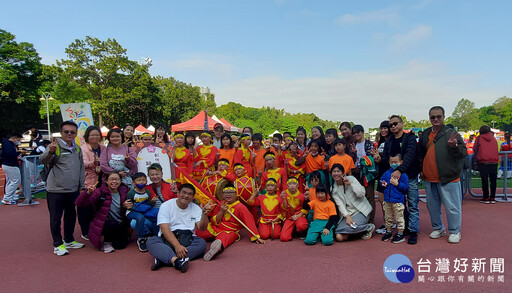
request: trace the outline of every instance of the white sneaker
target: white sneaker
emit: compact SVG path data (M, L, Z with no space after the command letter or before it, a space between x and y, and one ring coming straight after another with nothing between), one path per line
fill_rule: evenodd
M85 244L77 242L78 241L74 241L67 243L68 242L64 242L64 244L66 248L75 249L79 249L84 247L85 245Z
M115 251L115 250L112 245L111 242L104 242L101 249L105 252L103 253L110 253Z
M438 239L438 238L446 236L446 230L444 229L437 229L439 230L435 230L428 236L432 239Z
M452 233L449 235L448 242L451 243L459 243L461 238L461 234L460 232L458 233Z
M59 256L63 256L69 254L69 252L66 248L64 244L61 245L57 247L54 247L54 254L55 254Z

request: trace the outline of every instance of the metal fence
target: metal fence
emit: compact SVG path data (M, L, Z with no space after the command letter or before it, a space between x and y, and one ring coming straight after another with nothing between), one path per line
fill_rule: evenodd
M22 158L21 165L22 187L22 194L24 198L24 201L17 205L21 206L32 205L36 205L40 203L33 200L32 195L45 190L45 183L41 180L40 175L43 168L43 163L39 160L39 156L26 156Z
M512 156L512 151L501 151L499 153L501 160L501 165L499 166L502 171L502 178L497 179L497 184L496 197L503 197L495 199L500 202L512 202L512 199L508 198L508 185L510 181L512 181L509 175L512 170L509 165L510 160L512 160L509 156ZM467 192L472 196L477 197L481 197L484 195L475 192L475 188L477 190L482 188L481 181L480 172L469 169L464 170L468 175L465 184ZM500 191L501 189L501 193L497 193Z

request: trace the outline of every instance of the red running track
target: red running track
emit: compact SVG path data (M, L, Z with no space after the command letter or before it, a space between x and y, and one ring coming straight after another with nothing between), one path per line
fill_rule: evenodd
M234 244L212 261L207 263L201 259L191 262L189 271L183 274L171 268L163 268L155 272L149 271L153 258L147 253L140 253L133 238L128 247L110 254L105 254L86 243L86 248L70 251L70 255L61 257L54 255L49 228L49 218L45 200L41 200L41 205L28 207L0 206L1 237L0 246L0 292L212 292L413 292L447 292L455 290L462 292L511 292L512 256L511 212L512 204L500 203L493 205L480 204L477 199L468 198L463 201L462 241L456 245L447 243L447 237L435 240L427 238L431 230L430 221L425 203L420 202L420 231L418 245L396 244L380 241L380 234L367 241L359 239L326 247L319 245L310 248L297 238L287 243L273 240L264 245L251 244L245 232L240 242ZM405 254L411 261L415 270L419 269L416 263L422 258L431 260L431 274L422 273L426 278L425 283L418 282L418 271L414 280L407 284L394 284L383 275L383 265L386 258L395 253ZM470 259L467 273L445 273L445 282L436 281L441 273L435 273L435 258L448 258L452 264L456 257ZM505 258L504 273L489 273L490 258ZM486 258L485 273L470 273L472 258ZM468 275L475 275L475 283L467 283ZM381 224L382 212L377 210L377 224ZM448 275L455 275L455 282L447 282ZM484 275L485 282L478 282L478 275ZM464 282L458 282L458 275L464 275ZM498 282L498 275L504 276L504 282ZM79 226L74 236L79 240ZM494 276L494 282L487 281L489 276ZM429 281L427 277L434 277L435 281Z

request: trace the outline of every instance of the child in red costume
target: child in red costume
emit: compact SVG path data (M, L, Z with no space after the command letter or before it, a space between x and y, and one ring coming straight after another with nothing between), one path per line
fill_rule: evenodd
M217 185L221 179L225 179L230 182L233 182L236 178L233 172L229 172L230 162L226 159L221 159L218 163L217 171L212 171L208 170L206 173L207 176L202 179L201 182L202 186L206 188L211 194L215 195L215 190Z
M211 221L205 231L200 231L196 230L196 235L206 240L215 238L210 247L209 251L205 253L204 258L205 261L209 261L212 259L230 245L240 239L240 231L243 226L236 218L245 224L246 228L249 228L251 236L251 241L262 244L266 243L259 236L251 214L244 205L237 200L236 191L233 185L228 184L223 190L223 195L224 201L221 203L219 211L216 215L211 218Z
M259 192L259 187L257 187L254 193L248 201L249 204L260 206L261 212L261 217L258 222L258 230L262 239L276 239L280 238L281 228L281 223L284 218L283 213L283 198L276 194L277 187L276 180L270 177L266 182L267 185L265 186L267 193L258 196Z
M286 189L287 176L287 172L284 168L280 168L275 166L276 158L274 152L266 152L264 158L265 158L266 170L262 176L261 182L261 186L266 186L267 180L271 178L275 180L278 188L277 194Z
M207 132L203 132L200 137L203 144L197 148L196 153L193 159L194 163L193 178L199 181L206 175L206 170L214 170L214 165L218 150L215 146L211 144L212 140L211 134Z
M180 168L175 168L175 177L178 182L180 181L181 175L180 177L181 172L186 172L187 175L192 176L193 168L193 157L190 151L184 146L185 142L185 136L181 133L176 133L174 136L175 147L173 153L173 158L172 156L173 162Z
M308 224L306 217L308 211L303 208L304 200L304 195L298 189L298 185L299 183L297 179L293 177L289 178L287 183L288 189L282 192L282 196L284 200L283 206L286 213L286 219L283 225L280 237L281 241L291 241L293 231L295 227L297 231L299 233L307 230Z
M249 147L251 143L250 135L248 134L242 134L241 139L241 144L239 149L235 152L234 161L235 164L239 163L244 165L246 171L248 176L252 178L253 176L252 164L251 164L253 160L253 155L251 150Z
M246 206L253 216L255 223L258 218L258 213L257 206L247 204L247 202L254 192L255 188L255 183L254 179L246 175L246 170L243 164L237 163L234 167L235 174L236 178L234 182L234 185L237 191L237 195L240 201Z

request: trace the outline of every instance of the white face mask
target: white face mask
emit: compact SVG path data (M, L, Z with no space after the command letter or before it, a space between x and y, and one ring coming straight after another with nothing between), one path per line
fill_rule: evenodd
M17 140L13 142L14 144L18 146L21 145L21 141Z

